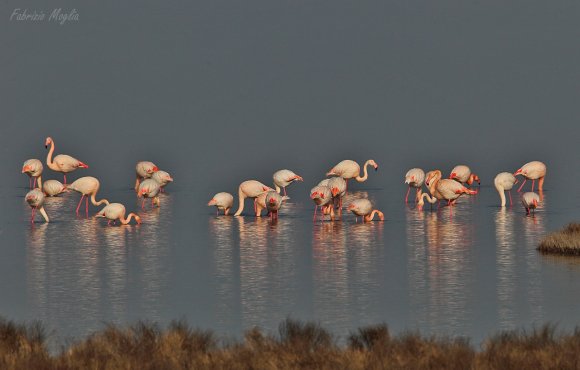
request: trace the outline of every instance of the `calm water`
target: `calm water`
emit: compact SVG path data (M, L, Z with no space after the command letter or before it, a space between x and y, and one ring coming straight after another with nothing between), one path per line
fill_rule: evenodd
M578 213L578 197L572 206L553 181L544 194L544 204L534 217L526 217L522 206L499 210L496 190L484 185L477 197L461 198L451 217L449 209L419 211L403 204L404 185L391 189L370 188L364 184L353 184L351 197L368 197L385 211L387 221L362 224L346 213L340 222L312 222L312 205L304 194L310 187L308 183L291 185L288 192L299 200L287 204L274 224L268 218L215 216L214 209L195 203L181 184L170 185L158 209L146 208L141 226L107 227L104 220L74 216L74 210L79 197L76 193L48 199L46 207L54 222L28 225L29 209L22 198L27 189L20 187L5 189L0 250L0 306L3 316L20 320L41 319L52 332L52 344L63 343L103 327L105 322L130 323L142 318L163 323L184 317L194 326L214 329L220 334L236 337L255 325L272 332L286 316L319 321L336 334L343 335L363 325L385 322L394 330L417 329L421 332L470 336L477 342L498 329L527 327L546 322L556 322L563 328L571 328L580 323L580 259L545 257L535 251L540 236L572 220ZM132 190L118 188L108 192L108 196L138 210L139 205Z

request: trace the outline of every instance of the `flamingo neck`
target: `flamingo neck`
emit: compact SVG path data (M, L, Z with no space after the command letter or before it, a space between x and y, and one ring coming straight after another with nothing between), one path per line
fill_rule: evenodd
M377 214L380 220L383 221L384 219L384 215L381 211L377 210L373 210L370 214L365 216L365 220L366 222L374 220L373 219L375 214Z
M360 175L355 178L357 182L363 182L367 180L368 176L368 172L367 167L369 164L370 160L367 160L364 165L363 168L363 176L361 177Z
M495 187L500 197L501 203L501 207L503 207L506 205L506 201L504 189L501 185L497 184L495 184Z
M109 201L105 199L101 199L100 201L96 201L96 194L98 190L98 187L91 195L91 202L94 206L98 206L102 204L104 204L109 205Z
M124 216L121 216L119 219L122 224L125 225L129 223L134 216L136 219L137 215L134 213L130 213L127 218L124 218Z
M55 149L55 145L53 140L51 140L51 146L49 152L48 152L46 161L47 165L49 168L54 170L58 170L58 168L54 162L52 160L52 156Z
M438 200L434 197L432 197L427 193L422 193L420 197L419 196L418 206L422 207L424 204L424 199L427 199L428 202L432 204L433 204Z
M44 207L40 206L42 207L38 208L39 213L41 214L47 223L49 222L49 218L44 208Z
M275 186L275 190L279 195L281 191L281 189L278 185L274 184Z

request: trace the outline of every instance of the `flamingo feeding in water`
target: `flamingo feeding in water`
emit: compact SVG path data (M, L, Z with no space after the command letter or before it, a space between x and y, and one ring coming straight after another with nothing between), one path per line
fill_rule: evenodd
M142 180L146 179L151 178L153 173L157 172L159 170L157 166L153 163L148 161L139 161L136 166L136 174L135 191L137 191Z
M38 210L48 224L49 218L43 206L45 199L45 195L40 189L36 188L27 193L25 197L26 201L32 209L31 218L31 223L34 223L35 211Z
M48 196L52 197L62 193L66 191L67 189L62 183L57 180L48 180L43 183L42 188L43 192Z
M49 151L47 155L47 166L54 171L58 172L63 173L64 179L64 185L67 185L66 174L75 170L78 168L89 168L86 164L69 155L63 154L56 155L53 160L52 156L55 149L55 145L54 141L51 137L47 137L45 141L45 148L48 148L49 144L51 146Z
M266 207L272 220L278 220L278 212L284 202L290 198L285 195L283 196L278 193L279 192L274 191L270 191L266 193L265 201Z
M520 192L527 180L530 179L532 180L532 193L534 190L535 180L539 180L538 185L538 189L541 193L543 190L543 186L546 173L546 166L543 162L537 161L532 161L524 165L514 173L514 176L521 175L525 177L524 181L518 190Z
M335 204L338 206L339 214L340 216L342 213L342 202L344 195L345 197L347 185L345 180L341 177L334 177L329 179L328 186L330 190Z
M41 161L37 159L30 159L25 161L22 168L22 173L26 173L30 178L29 185L31 190L35 188L38 181L38 188L42 188L42 178L43 166ZM34 183L31 182L34 178Z
M378 214L379 220L384 221L384 214L380 211L373 208L371 202L367 199L356 199L348 206L348 210L352 212L356 217L357 222L358 220L358 216L362 216L364 222L369 222L373 220L375 214Z
M478 175L474 174L468 166L464 165L458 165L452 169L449 179L453 179L463 184L467 184L471 186L475 180L480 186L480 180Z
M363 167L364 171L363 176L360 176L360 167L355 161L351 160L344 160L340 162L329 171L326 174L326 176L337 176L341 177L347 181L350 179L354 179L358 182L362 182L366 181L368 177L368 173L367 168L370 165L374 167L375 171L379 170L378 169L378 164L374 160L370 159L365 162Z
M65 188L76 191L82 194L81 198L77 206L76 211L77 215L84 197L87 205L85 206L86 212L87 217L88 215L88 202L90 197L91 202L94 206L98 206L104 203L104 204L108 205L109 201L105 199L101 199L100 201L96 201L96 195L100 187L100 181L94 177L86 176L78 179Z
M534 213L540 202L540 196L537 194L533 192L527 192L522 195L522 203L524 206L526 210L526 214L529 215L531 209Z
M329 186L324 186L318 185L311 189L310 194L310 198L314 201L315 205L315 209L313 218L315 221L318 207L321 207L321 212L322 218L326 213L327 209L331 215L331 219L335 218L334 217L334 212L333 207L331 203L333 198Z
M256 180L248 180L241 183L238 190L239 198L239 207L234 216L239 216L243 212L244 206L244 202L246 198L250 198L254 199L263 193L268 191L275 190L267 186ZM254 211L256 211L256 205L254 202Z
M160 208L160 202L159 195L161 187L159 183L153 179L149 178L142 181L138 188L138 197L143 197L142 205L142 209L144 209L146 197L151 199L151 206L156 205Z
M134 216L136 223L141 225L141 220L139 216L135 213L131 213L125 218L126 209L124 205L119 203L111 203L107 205L101 210L97 213L95 217L100 218L107 218L108 220L107 225L111 225L111 221L114 225L116 220L119 220L122 225L128 224Z
M495 176L494 183L495 187L499 194L501 202L501 207L505 207L506 204L505 191L508 191L510 202L510 207L512 204L511 188L517 183L517 179L512 173L506 172L502 172Z
M164 171L159 170L154 172L151 176L152 179L156 181L160 184L162 194L164 192L164 188L169 182L173 182L173 179L169 173L165 171Z
M228 215L229 211L233 207L234 197L230 193L224 192L220 192L216 194L211 198L207 205L216 207L216 215L219 215L219 210L224 211L224 215Z
M405 184L408 184L408 190L405 199L405 203L408 203L408 198L411 188L416 188L416 195L415 200L417 201L421 195L422 191L421 189L425 178L425 174L423 170L419 168L412 168L406 173L405 178Z
M429 199L430 203L433 203L437 200L448 200L448 205L453 206L457 198L458 198L463 194L476 195L477 191L469 189L457 181L449 179L441 179L442 174L440 170L435 170L427 173L425 183L433 197L429 197L426 193L420 197L418 205L421 210L424 203L423 200L425 198Z
M284 194L286 196L286 187L292 183L296 181L303 181L303 178L292 171L285 169L283 169L278 171L273 174L273 180L275 187L276 192L280 193L282 187Z

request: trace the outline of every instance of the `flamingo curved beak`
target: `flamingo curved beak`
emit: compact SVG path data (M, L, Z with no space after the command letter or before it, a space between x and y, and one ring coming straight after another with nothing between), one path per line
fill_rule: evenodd
M142 222L140 217L139 216L135 216L135 219L138 225L140 225Z
M316 192L315 192L311 194L310 197L311 199L315 199L316 198L318 193Z
M376 165L374 167L375 172L376 171L378 171L378 167L380 166Z
M457 175L457 174L453 172L453 173L450 174L449 179L453 179L458 176Z
M22 169L22 173L23 173L27 172L31 170L31 167L27 165L28 166L24 166Z
M209 206L215 205L216 204L216 200L215 199L211 199L207 204Z
M512 175L516 176L520 174L522 174L522 170L521 168L519 169Z

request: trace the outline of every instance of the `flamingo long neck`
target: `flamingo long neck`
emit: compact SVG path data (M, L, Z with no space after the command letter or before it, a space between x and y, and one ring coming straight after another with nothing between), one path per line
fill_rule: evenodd
M40 174L37 178L37 184L38 188L42 190L42 177Z
M96 193L97 193L99 188L97 186L97 188L91 195L91 203L96 206L98 206L104 203L104 204L109 205L109 201L105 199L101 199L100 201L96 201Z
M53 140L51 140L51 146L49 152L48 152L46 161L47 165L49 168L54 170L58 170L58 168L54 162L52 160L52 156L55 149L55 145Z
M129 223L134 216L136 219L137 215L134 213L130 213L127 218L124 218L124 216L121 216L119 219L122 224L125 225Z
M369 165L370 161L371 160L367 160L364 165L363 168L363 176L361 177L360 175L355 178L357 182L362 182L366 181L368 177L368 173L367 166Z
M501 203L501 207L505 207L506 203L506 199L504 189L501 185L497 184L495 184L495 187L500 197Z
M432 196L435 196L436 190L441 177L441 173L440 172L436 172L436 173L430 181L429 188L429 190Z
M274 184L275 186L275 190L279 195L281 191L281 189L278 185Z
M381 221L384 220L384 215L381 211L377 210L373 210L370 214L365 216L365 221L372 221L374 217L374 216L376 213Z
M422 193L420 197L419 198L418 205L422 207L424 204L424 199L427 199L428 202L432 204L434 204L437 200L437 198L433 196L432 198L428 193Z
M39 213L41 214L47 223L49 222L49 218L44 208L45 207L41 207L39 208L38 209Z
M246 193L245 195L240 185L239 190L239 207L235 214L233 215L238 216L242 214L244 207L244 201L246 197Z

